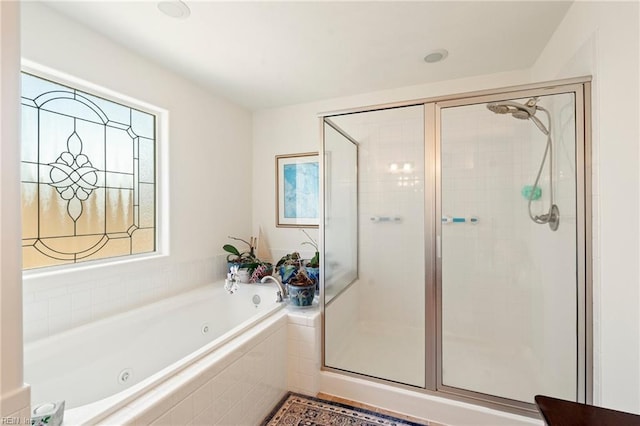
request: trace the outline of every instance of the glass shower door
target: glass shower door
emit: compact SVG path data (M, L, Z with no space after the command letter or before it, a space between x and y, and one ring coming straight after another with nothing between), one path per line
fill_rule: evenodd
M484 394L530 404L537 393L572 400L581 400L579 381L582 365L579 336L579 249L577 242L582 224L578 198L576 122L576 94L560 93L534 97L536 93L524 94L516 99L480 98L462 104L452 101L438 105L440 116L440 156L441 162L439 208L442 221L437 225L440 238L440 254L438 276L440 299L440 358L438 389L465 394Z
M325 178L325 202L324 241L326 269L324 311L325 363L327 367L419 387L425 387L425 194L424 106L420 105L333 116L324 120ZM339 200L355 189L354 185L344 185L344 170L355 167L356 158L344 150L353 145L339 137L347 135L357 144L357 191L358 197L357 220L357 279L345 288L337 267L343 262L349 239L346 230L337 228L338 220L348 209Z

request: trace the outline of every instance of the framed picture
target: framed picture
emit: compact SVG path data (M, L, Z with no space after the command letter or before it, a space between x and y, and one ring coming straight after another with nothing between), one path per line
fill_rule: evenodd
M319 223L319 157L317 153L306 153L283 155L276 156L276 227L318 227Z

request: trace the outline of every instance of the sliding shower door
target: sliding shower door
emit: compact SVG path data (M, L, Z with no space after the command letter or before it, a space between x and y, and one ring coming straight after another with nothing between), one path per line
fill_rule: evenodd
M582 108L581 92L552 93L545 91L521 92L519 97L494 96L438 103L440 141L437 147L440 156L439 209L441 217L438 227L440 242L438 275L440 299L440 347L438 389L475 397L504 398L526 404L532 404L536 393L572 400L584 400L584 301L581 297L584 293L584 222L583 151L578 139L576 111Z

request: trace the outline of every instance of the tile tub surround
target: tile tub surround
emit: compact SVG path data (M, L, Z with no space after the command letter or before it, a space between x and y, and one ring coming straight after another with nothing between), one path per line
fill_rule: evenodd
M287 311L281 310L219 350L207 356L175 376L166 381L98 423L108 425L251 425L258 424L272 409L286 392Z
M249 350L240 355L241 350L230 350L218 357L208 357L196 363L193 367L162 384L145 396L132 402L101 422L106 425L177 425L182 424L205 425L256 425L275 407L287 390L309 394L317 393L319 386L320 362L320 313L318 308L298 309L289 307L277 313L246 334L239 337L239 341L248 341L240 346ZM263 377L256 382L256 377ZM233 385L239 382L241 386Z
M23 278L24 328L24 342L28 343L104 318L142 306L173 295L181 293L202 285L224 279L226 271L226 256L221 255L208 258L172 263L161 257L126 262L112 267L84 265L73 271L51 273L35 270L25 273Z
M314 395L319 392L321 360L321 315L318 307L306 309L299 309L288 307L287 344L287 382L288 390L308 395Z

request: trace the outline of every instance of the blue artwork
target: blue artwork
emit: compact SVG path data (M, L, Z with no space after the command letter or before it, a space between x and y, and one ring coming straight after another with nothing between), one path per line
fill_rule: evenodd
M305 163L289 164L284 165L283 176L284 174L284 218L300 219L303 218L311 219L318 218L319 176L319 166L318 162L309 162Z

